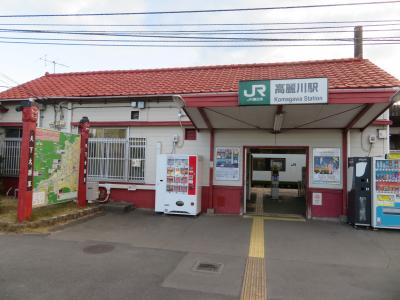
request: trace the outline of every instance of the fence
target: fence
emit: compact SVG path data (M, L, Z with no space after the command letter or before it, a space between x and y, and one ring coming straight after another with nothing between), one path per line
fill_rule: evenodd
M0 175L3 176L18 177L19 175L20 158L21 138L6 138L0 142Z
M130 138L126 139L112 138L90 138L88 148L88 180L96 181L101 180L116 181L144 182L145 156L146 144L146 138Z

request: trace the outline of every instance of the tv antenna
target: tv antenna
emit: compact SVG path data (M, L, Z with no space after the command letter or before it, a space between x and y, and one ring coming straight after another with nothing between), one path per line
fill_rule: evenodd
M67 67L67 68L70 66L63 64L59 63L54 60L51 60L47 59L47 54L42 57L40 57L40 60L44 61L45 65L45 67L47 67L47 63L49 63L53 65L53 73L56 73L56 66Z

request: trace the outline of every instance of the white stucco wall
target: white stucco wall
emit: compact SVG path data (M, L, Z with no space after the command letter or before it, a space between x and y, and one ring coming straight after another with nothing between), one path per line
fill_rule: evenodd
M72 118L73 122L78 122L83 116L87 116L92 121L131 121L131 111L139 110L139 121L179 121L178 114L179 110L173 102L150 102L146 103L146 107L143 109L131 108L130 102L118 103L110 103L98 102L96 103L81 103L83 104L75 103L73 105L73 113ZM182 116L181 121L187 121L189 120L186 116Z
M180 136L180 141L178 145L175 149L175 154L196 154L201 156L202 160L202 180L201 185L207 186L209 182L209 174L208 170L209 162L209 133L206 131L197 132L197 140L184 141L183 131L181 127L131 127L129 131L131 137L142 137L146 138L146 152L145 175L145 183L150 184L154 184L156 179L156 167L157 145L159 142L161 146L161 153L164 154L172 153L173 148L172 145L173 136L177 134Z
M17 112L15 109L17 105L12 105L6 104L8 105L4 105L9 109L7 113L0 113L0 122L22 122L22 114L21 112Z
M359 157L368 156L383 156L387 153L388 149L387 144L389 139L382 139L378 138L378 128L379 129L387 130L386 126L370 126L363 131L357 130L351 130L349 134L350 134L349 142L350 141L349 157L354 157L361 156ZM374 134L377 138L376 142L373 144L369 144L369 136Z

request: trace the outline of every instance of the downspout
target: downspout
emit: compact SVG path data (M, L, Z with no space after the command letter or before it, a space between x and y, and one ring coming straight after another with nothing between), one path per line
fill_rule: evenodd
M214 155L215 135L215 131L212 127L212 129L210 129L210 158L209 177L209 206L210 212L214 213L213 193L213 184L214 164Z
M342 214L341 219L346 219L347 217L347 204L348 200L347 187L347 174L348 152L348 136L349 130L347 129L343 129L342 132L342 153L343 151L342 158L342 179L343 177L342 184Z
M73 106L71 101L70 100L67 104L66 123L65 132L70 133L72 132L72 124L71 126L73 119Z

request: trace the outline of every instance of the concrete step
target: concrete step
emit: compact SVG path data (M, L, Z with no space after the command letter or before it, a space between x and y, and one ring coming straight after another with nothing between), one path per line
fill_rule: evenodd
M127 213L135 209L134 205L131 203L118 201L118 202L111 201L102 205L107 212L123 213Z

